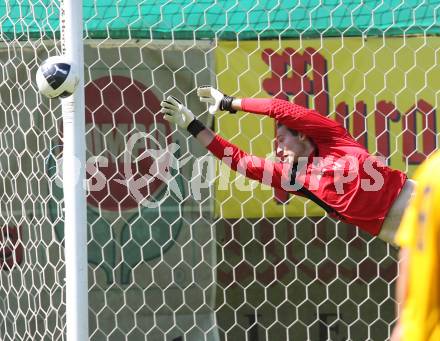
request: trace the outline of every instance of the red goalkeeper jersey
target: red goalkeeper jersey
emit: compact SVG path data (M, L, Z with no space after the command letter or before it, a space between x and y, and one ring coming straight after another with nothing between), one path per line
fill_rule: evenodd
M242 99L242 111L267 115L291 129L305 134L315 144L315 154L292 166L282 162L276 162L250 155L224 139L217 135L208 147L213 154L235 170L250 178L310 199L325 209L330 216L357 226L373 235L378 235L389 210L402 188L407 178L403 172L391 169L369 154L365 148L354 140L347 130L335 121L324 116L313 110L279 99Z

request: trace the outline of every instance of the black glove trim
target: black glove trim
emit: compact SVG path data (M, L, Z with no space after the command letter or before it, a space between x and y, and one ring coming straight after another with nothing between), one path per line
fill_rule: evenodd
M182 102L180 100L173 96L169 96L172 98L177 102L180 104L182 104Z
M228 111L231 113L236 113L237 111L232 108L232 101L236 98L225 94L221 101L219 107L220 110L225 111L227 110Z
M200 121L196 119L195 119L188 125L187 130L188 132L195 137L203 130L206 128L204 124Z

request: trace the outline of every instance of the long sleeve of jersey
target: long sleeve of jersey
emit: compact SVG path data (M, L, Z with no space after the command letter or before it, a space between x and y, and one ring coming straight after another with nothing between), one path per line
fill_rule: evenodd
M285 163L277 162L251 155L238 148L238 147L224 139L220 136L216 135L212 142L206 148L215 155L219 159L235 171L237 171L247 177L273 187L287 190L290 183L291 165Z
M338 139L345 138L351 139L346 130L337 122L322 115L314 110L306 108L284 100L276 99L265 99L243 98L241 104L243 111L266 115L275 119L275 120L291 129L301 132L310 138L316 143L334 141Z

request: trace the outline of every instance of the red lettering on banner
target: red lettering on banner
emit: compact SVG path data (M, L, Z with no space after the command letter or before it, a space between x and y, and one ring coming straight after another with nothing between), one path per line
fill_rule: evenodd
M345 101L340 103L336 106L335 112L336 112L335 120L342 125L348 130L350 130L350 117L354 118L353 119L353 131L352 135L356 141L368 149L367 118L367 108L366 104L362 101L356 103L355 110L350 114L348 106Z
M400 120L401 116L394 104L391 102L379 101L376 108L375 113L375 130L377 145L376 151L377 155L381 156L386 158L390 156L390 121L397 122Z
M336 106L335 111L336 114L335 119L336 121L347 129L349 129L350 124L349 123L349 111L348 106L346 102L341 102Z
M407 159L409 164L419 164L436 149L436 112L430 104L423 100L419 100L416 106L413 107L406 113L405 117L402 121L403 137L403 148L404 160ZM417 135L422 133L423 141L422 152L417 151ZM417 113L421 114L422 118L421 122L422 126L418 130L417 123Z
M272 74L270 78L264 80L262 84L264 90L276 98L288 100L290 96L293 96L293 102L306 107L310 107L310 97L313 96L314 109L324 115L328 114L329 102L327 78L327 63L325 58L313 48L306 48L302 54L292 48L286 48L282 53L276 53L271 49L264 50L262 56L263 61L271 68Z
M356 140L356 141L362 145L368 150L367 118L366 120L367 114L367 108L366 104L362 101L356 103L355 111L353 113L353 136Z

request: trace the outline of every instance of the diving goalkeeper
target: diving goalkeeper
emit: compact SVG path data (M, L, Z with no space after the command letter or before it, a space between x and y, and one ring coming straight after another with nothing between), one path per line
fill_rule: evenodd
M415 183L398 170L394 170L381 163L351 136L343 126L313 110L280 99L236 98L223 94L215 88L205 86L197 89L200 100L208 103L210 114L220 110L234 113L238 110L273 117L277 123L277 153L282 159L278 162L250 155L224 139L195 118L194 114L174 97L170 96L161 103L164 119L188 131L204 146L219 159L227 163L232 169L240 172L247 177L286 191L290 193L308 198L320 206L332 217L357 226L372 235L378 236L386 242L392 243L403 213L414 190Z

